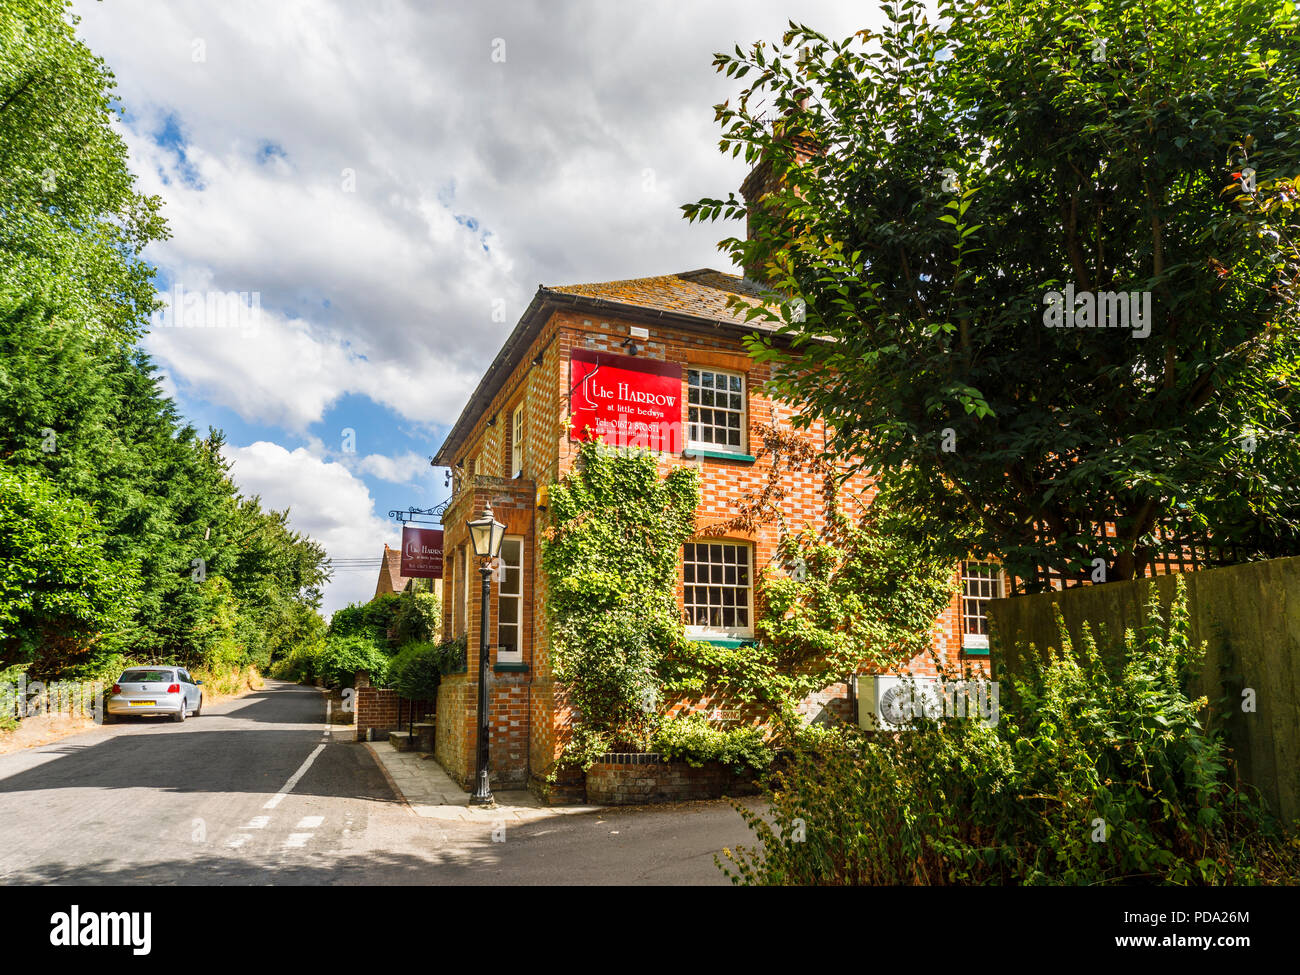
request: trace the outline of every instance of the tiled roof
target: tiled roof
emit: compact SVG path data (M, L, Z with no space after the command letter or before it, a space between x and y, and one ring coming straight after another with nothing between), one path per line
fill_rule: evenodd
M749 279L707 268L651 277L599 283L540 287L515 328L490 365L432 461L439 467L450 464L464 437L468 435L479 412L486 408L545 322L547 306L595 303L597 308L607 305L625 308L629 316L649 314L676 316L677 327L693 327L692 319L705 328L713 326L739 331L772 331L774 325L757 319L746 321L743 312L738 313L729 308L728 299L735 294L754 306L764 300L765 292Z
M379 577L376 588L375 598L382 594L393 592L402 592L409 580L400 574L401 558L401 550L391 548L385 543L382 564L379 571Z
M637 307L696 316L730 324L741 324L751 328L771 329L771 325L756 319L747 323L742 316L729 307L728 300L733 294L753 305L761 304L764 294L758 286L748 279L707 268L657 276L608 282L549 287L545 291L607 301Z

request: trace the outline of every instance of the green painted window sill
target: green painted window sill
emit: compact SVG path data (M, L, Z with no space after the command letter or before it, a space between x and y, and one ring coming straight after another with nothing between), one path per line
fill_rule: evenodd
M688 448L683 453L684 458L692 459L696 457L729 460L751 464L756 461L756 457L752 455L723 451L694 448Z
M990 649L988 648L968 647L970 648L962 648L962 654L969 656L990 656Z
M495 673L525 673L529 671L529 666L525 663L497 663L492 666Z
M697 638L701 642L707 643L716 646L727 648L736 648L753 643L754 639L750 636L745 638Z

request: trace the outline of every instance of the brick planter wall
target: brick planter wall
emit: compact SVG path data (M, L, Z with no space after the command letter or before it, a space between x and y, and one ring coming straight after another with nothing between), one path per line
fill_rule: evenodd
M406 730L414 712L414 721L423 721L425 714L432 710L432 702L410 702L399 697L397 690L390 688L377 688L371 684L368 676L363 670L356 675L352 705L355 710L356 741L365 741L371 729L382 731Z
M395 690L388 688L377 688L373 686L365 686L356 688L355 700L356 716L356 741L366 741L368 730L372 728L387 731L398 730L399 697Z
M759 791L748 775L738 775L729 767L711 761L696 769L687 763L665 762L657 753L612 753L604 756L588 770L586 777L587 802L601 805L625 805L709 799L752 794Z

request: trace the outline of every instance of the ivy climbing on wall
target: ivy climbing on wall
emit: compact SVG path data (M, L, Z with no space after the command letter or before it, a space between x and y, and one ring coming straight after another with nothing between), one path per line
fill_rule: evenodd
M581 443L575 467L549 491L551 524L543 531L542 566L550 578L549 621L556 679L566 685L578 715L557 766L588 767L602 751L642 751L659 739L688 740L665 727L664 706L672 700L708 693L757 707L769 729L784 723L802 698L866 666L891 667L926 650L935 619L952 597L952 566L923 556L890 530L889 513L855 498L841 498L838 473L804 437L773 427L759 430L770 475L760 490L733 500L734 518L707 530L708 534L748 533L775 524L782 568L758 567L756 639L736 648L687 639L676 597L683 543L696 535L695 514L701 499L699 473L694 467L679 467L660 477L657 454L639 449L612 449L593 442ZM809 471L821 476L827 515L817 527L789 523L782 513L789 477Z
M681 639L682 624L675 597L682 544L694 533L695 515L701 496L698 471L690 467L677 467L661 479L656 454L645 450L608 448L591 441L582 443L573 469L549 490L551 524L543 532L542 565L550 580L549 609L555 678L566 685L579 717L561 761L585 767L603 750L644 750L657 726L662 697L660 671L664 658Z

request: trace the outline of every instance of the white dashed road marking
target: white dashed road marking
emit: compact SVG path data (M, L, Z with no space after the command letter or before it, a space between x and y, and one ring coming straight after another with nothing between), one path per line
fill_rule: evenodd
M318 755L323 751L326 746L320 743L310 754L298 769L289 779L278 793L266 802L263 808L268 809L275 809L293 789L305 774Z
M300 830L305 829L314 829L320 826L324 820L324 816L308 816L301 819L298 823L295 828Z

